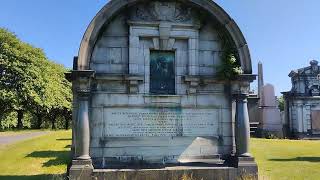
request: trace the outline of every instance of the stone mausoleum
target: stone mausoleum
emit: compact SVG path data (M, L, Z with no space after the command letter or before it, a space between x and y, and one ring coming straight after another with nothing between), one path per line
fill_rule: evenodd
M257 166L249 151L249 120L247 104L250 83L257 77L252 74L250 55L247 42L236 24L223 9L211 0L169 0L165 1L131 0L111 0L94 18L84 34L78 57L74 60L74 70L68 75L73 84L74 101L73 128L73 160L69 170L71 179L147 179L179 179L183 176L192 176L197 179L234 179L243 175L251 175L257 179ZM230 79L217 78L218 71L224 63L226 55L232 51L244 73Z
M300 138L316 136L320 137L320 67L317 60L313 60L310 62L310 66L296 70L291 71L289 75L292 81L292 87L291 91L287 92L283 92L285 100L285 119L288 129L290 133L293 137Z

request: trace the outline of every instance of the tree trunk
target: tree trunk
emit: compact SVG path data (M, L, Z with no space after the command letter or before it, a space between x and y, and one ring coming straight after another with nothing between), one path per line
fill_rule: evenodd
M42 122L42 118L41 114L37 114L37 120L36 129L41 129Z
M54 120L52 120L52 128L53 130L56 129Z
M17 117L18 121L17 126L18 129L22 129L23 127L23 121L22 123L24 112L22 110L18 110L17 113Z
M56 115L52 115L51 121L52 125L52 129L56 129L55 123L56 119Z
M68 116L65 116L65 130L68 130L69 128L69 120Z

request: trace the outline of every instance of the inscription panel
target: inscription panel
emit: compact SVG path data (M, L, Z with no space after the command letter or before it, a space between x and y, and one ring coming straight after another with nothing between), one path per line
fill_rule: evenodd
M218 136L219 124L219 109L187 109L165 108L149 108L151 109L143 108L107 108L104 110L105 124L105 132L104 136L109 137L124 137L155 136Z

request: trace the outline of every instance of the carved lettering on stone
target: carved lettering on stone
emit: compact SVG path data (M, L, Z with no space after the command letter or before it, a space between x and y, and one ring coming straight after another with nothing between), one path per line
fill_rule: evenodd
M189 109L159 108L150 109L136 108L127 109L115 108L106 108L104 112L107 118L105 126L106 127L105 136L110 137L118 137L161 136L218 136L219 122L219 109Z

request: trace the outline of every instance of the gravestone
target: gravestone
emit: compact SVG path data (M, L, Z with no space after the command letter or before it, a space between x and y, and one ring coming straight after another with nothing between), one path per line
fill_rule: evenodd
M75 60L74 70L68 75L73 84L74 103L73 126L73 160L69 171L71 179L139 179L179 179L183 176L192 176L197 179L233 179L245 175L251 175L257 179L257 166L249 151L249 119L247 105L247 99L250 84L256 77L252 74L249 50L243 35L233 20L215 2L204 0L169 1L111 0L97 15L89 26L81 43L79 55ZM218 70L228 49L232 49L244 73L231 79L218 79Z
M283 127L281 117L280 110L278 107L278 103L276 99L275 93L274 86L270 84L266 84L266 85L262 87L262 93L260 109L262 125L262 130L271 133L279 137L283 137Z

